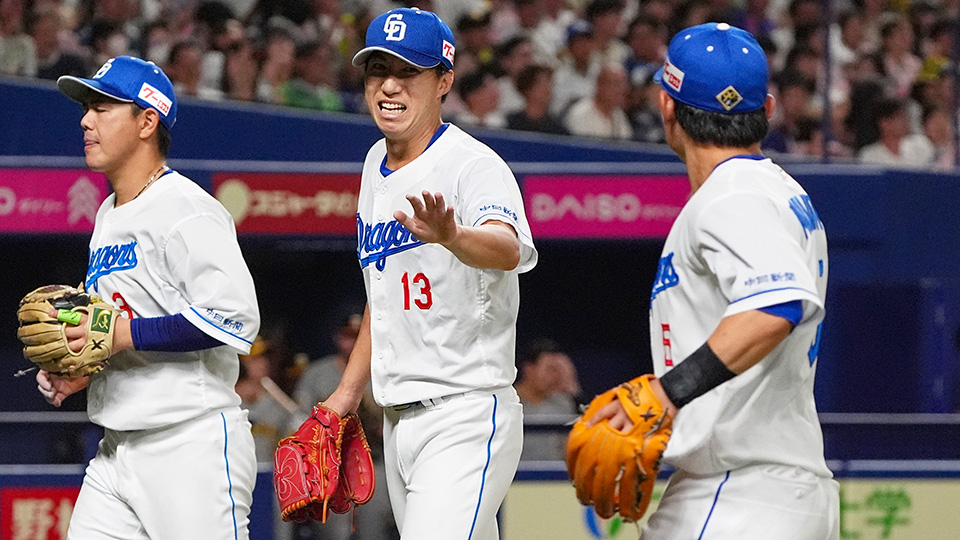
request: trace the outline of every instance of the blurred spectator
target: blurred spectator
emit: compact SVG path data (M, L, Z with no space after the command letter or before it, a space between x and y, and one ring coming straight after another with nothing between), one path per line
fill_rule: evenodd
M158 20L147 26L144 31L144 40L142 44L143 58L158 65L164 65L168 61L175 38L166 21Z
M625 70L621 64L610 64L601 69L597 77L595 92L593 96L582 98L571 107L566 117L565 123L568 130L576 135L626 140L632 138L633 132L624 110L629 89Z
M37 56L33 39L24 32L24 0L0 0L0 74L14 75L33 77L37 75Z
M849 9L840 13L837 17L837 23L831 30L831 59L842 67L856 60L859 55L867 53L861 49L863 45L863 24L861 15L855 10Z
M792 152L796 150L797 138L800 123L808 117L813 84L807 79L796 73L781 76L779 83L778 101L779 109L776 116L772 119L768 135L763 144L763 148L781 153Z
M852 86L849 102L850 108L845 118L846 129L852 136L851 144L855 154L859 152L861 148L878 140L879 134L874 117L876 105L884 97L884 87L878 79L868 79Z
M757 38L766 37L776 28L776 23L767 16L770 0L746 0L743 7L734 11L730 19L726 22L743 29L749 32Z
M533 64L533 46L529 38L517 35L498 45L495 49L496 64L502 73L497 80L500 92L500 97L498 111L505 115L511 112L521 110L524 106L524 100L516 85L517 78L523 69Z
M266 41L264 58L257 84L257 99L266 102L279 102L279 96L278 91L281 86L292 78L295 53L295 47L294 40L290 32L282 26L275 26L269 31Z
M188 39L177 42L171 49L168 63L164 68L174 86L177 97L190 96L208 100L217 100L222 99L223 95L218 89L209 88L202 85L201 80L203 54L199 42L193 39Z
M257 80L259 71L259 66L255 58L253 45L246 39L242 39L233 43L227 48L225 57L224 72L221 77L221 92L230 99L246 101L255 101Z
M506 117L499 111L500 89L495 78L488 72L482 69L462 76L458 82L458 93L466 109L457 115L457 124L466 126L470 125L493 128L501 128L506 127Z
M337 91L336 64L333 52L327 44L319 41L312 41L298 46L295 53L294 78L278 87L279 103L289 106L327 111L344 111L344 105Z
M525 106L523 110L512 113L507 116L507 127L514 130L533 131L555 134L568 134L567 130L559 119L550 114L549 107L552 100L553 84L553 71L549 67L541 65L532 65L526 67L519 75L517 81L518 88L525 100Z
M914 32L909 20L902 16L898 16L883 24L881 31L882 47L875 59L878 72L890 79L893 85L894 95L901 98L907 97L915 81L921 70L923 63L921 59L913 54L914 42Z
M299 379L294 395L298 404L306 411L329 397L337 387L359 334L362 317L360 313L350 313L336 328L333 337L337 351L311 362ZM381 484L375 491L372 500L356 511L356 516L330 513L325 524L314 522L299 527L313 534L309 537L329 540L347 540L353 538L360 540L384 540L398 537L386 491ZM383 463L382 409L375 403L369 382L357 411L374 459L376 478L385 478ZM308 416L305 411L291 426L293 431Z
M587 5L584 12L585 19L592 25L596 47L594 54L602 65L608 63L624 64L630 55L630 48L619 39L623 32L622 12L624 8L623 0L591 0Z
M554 80L554 100L551 106L551 112L556 115L565 115L570 105L581 98L594 95L596 77L602 66L594 55L596 47L592 26L584 21L577 21L568 28L568 39L560 67L556 70Z
M629 25L627 33L627 44L631 51L630 56L625 64L630 81L647 81L663 65L667 43L666 29L660 25L654 19L643 16L639 16Z
M576 20L576 13L568 7L565 0L540 0L542 12L540 21L530 37L534 47L534 58L538 63L552 67L556 67L560 50L566 45L567 27Z
M130 40L124 32L121 26L107 20L97 20L92 23L90 27L90 37L93 56L92 55L93 64L99 67L108 60L117 56L126 55L131 54Z
M60 12L55 8L51 6L36 10L30 20L30 34L35 45L37 64L36 76L43 79L55 80L64 74L77 77L88 77L90 69L82 57L73 53L61 50L59 37L63 26Z
M577 416L577 397L580 390L574 367L569 358L553 340L541 339L530 344L519 358L518 377L514 385L523 406L524 420L524 439L521 460L564 460L567 430L562 426Z
M878 141L861 149L858 155L860 162L893 167L927 167L933 164L935 157L935 147L923 133L911 134L905 104L901 99L883 99L875 105L874 117L879 137Z
M256 340L249 354L240 357L240 375L235 387L237 393L241 398L241 407L248 410L248 418L252 426L257 462L273 462L273 454L280 439L289 434L289 427L295 416L306 415L306 410L299 410L291 398L281 394L269 392L262 379L268 378L272 380L271 374L275 370L268 355L269 343L260 338Z
M469 13L462 16L456 24L456 60L458 71L467 72L490 65L494 58L492 32L490 26L491 19L489 12Z
M934 149L933 163L935 168L939 170L951 170L955 165L955 149L949 109L939 108L930 108L923 114L923 132L933 145Z
M629 105L627 112L634 135L634 139L642 142L655 143L666 143L663 121L658 104L661 86L654 81L652 74L642 81L631 81Z

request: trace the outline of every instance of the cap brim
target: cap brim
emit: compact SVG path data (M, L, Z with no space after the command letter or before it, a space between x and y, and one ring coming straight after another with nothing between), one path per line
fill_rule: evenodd
M390 50L386 48L377 46L371 46L361 50L352 58L352 64L357 67L363 67L369 56L375 52L382 52L399 58L410 64L419 68L426 69L432 68L440 64L442 62L437 62L433 64L425 63L419 63L405 56L398 52Z
M79 78L71 76L61 76L57 81L57 87L64 95L73 100L82 104L90 102L92 99L104 97L121 102L132 104L133 100L117 96L116 92L107 88L97 80Z

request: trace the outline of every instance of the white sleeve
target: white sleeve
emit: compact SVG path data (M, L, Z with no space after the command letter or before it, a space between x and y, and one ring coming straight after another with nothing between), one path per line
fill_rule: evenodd
M522 196L516 179L506 164L501 160L490 157L476 160L468 164L463 170L459 179L459 198L457 211L461 216L463 224L470 226L478 226L489 220L497 220L511 225L516 232L521 246L521 256L517 271L523 273L533 268L537 261L537 252L534 246L530 228L524 212Z
M817 293L816 283L799 240L787 230L773 201L761 195L749 193L732 193L716 199L702 209L696 221L695 233L697 249L702 259L718 281L718 285L729 302L724 317L795 300L806 300L822 308L822 303Z
M260 319L254 284L237 242L233 222L213 214L200 214L178 223L163 246L163 259L170 273L173 285L181 292L189 305L180 313L203 332L244 354L248 353L259 330Z

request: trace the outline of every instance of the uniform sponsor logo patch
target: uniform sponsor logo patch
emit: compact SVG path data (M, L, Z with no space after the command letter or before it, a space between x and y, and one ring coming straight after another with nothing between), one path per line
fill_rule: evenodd
M729 111L744 100L741 95L732 85L726 88L715 97L726 110Z
M173 102L163 93L145 82L142 86L139 92L138 97L154 107L166 117L169 113Z
M684 72L671 63L668 57L665 63L663 75L663 80L672 88L676 91L680 92L685 74Z
M454 62L455 48L453 44L443 39L443 48L442 53L443 57L450 61L452 63Z
M651 295L651 304L658 294L670 288L678 285L680 280L672 262L674 255L673 251L667 255L660 258L656 275Z

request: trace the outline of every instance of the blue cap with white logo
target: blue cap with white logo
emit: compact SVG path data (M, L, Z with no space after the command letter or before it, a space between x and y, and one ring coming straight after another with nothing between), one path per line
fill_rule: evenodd
M69 98L82 104L88 103L92 100L105 97L121 102L134 103L144 108L153 108L159 112L161 122L169 131L176 121L177 103L172 83L159 67L152 63L130 56L120 56L108 60L91 79L63 76L57 80L58 89Z
M363 66L371 53L379 51L393 55L415 66L426 69L442 64L453 70L455 47L454 37L450 28L433 12L412 8L400 8L386 12L372 21L367 29L365 47L356 54L352 61L354 66Z
M707 23L682 30L670 42L665 63L654 75L654 79L676 100L699 109L727 114L750 112L763 108L768 91L769 69L765 53L751 33L725 23Z

